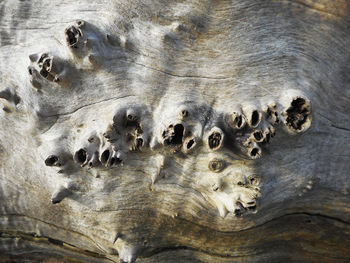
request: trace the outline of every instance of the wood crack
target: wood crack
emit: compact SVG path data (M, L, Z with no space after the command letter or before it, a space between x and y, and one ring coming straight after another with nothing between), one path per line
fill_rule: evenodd
M87 240L91 243L92 243L97 247L95 248L101 249L100 247L94 240L87 236L79 232L67 229L51 223L49 222L44 221L37 218L32 217L27 215L21 214L0 214L0 217L22 217L27 218L31 220L37 221L48 225L62 230L76 234L81 236Z
M330 126L334 128L343 130L348 131L350 131L350 128L344 127L342 127L333 123L331 119L324 115L320 113L317 113L318 115L327 120L330 122Z
M132 61L131 63L141 66L145 68L159 72L173 77L186 78L206 79L213 80L231 80L235 78L229 77L208 77L192 75L179 75L165 71L151 67L147 66L143 64Z
M107 255L86 250L60 240L54 239L50 237L46 236L40 236L34 233L23 233L19 231L14 232L7 230L0 230L0 232L5 233L5 238L7 234L11 238L15 238L22 237L22 238L37 242L47 242L57 246L63 247L65 249L75 250L75 251L83 254L106 259L111 260L109 261L114 262L113 260L107 257ZM321 214L316 214L305 212L296 212L292 213L288 213L272 219L261 224L247 229L236 231L227 231L229 232L219 231L206 226L198 225L204 228L209 229L209 231L225 234L237 233L249 230L252 230L260 228L265 225L275 221L279 221L285 218L293 216L319 217L334 221L350 226L350 223L342 219L327 215ZM197 251L209 255L224 258L235 258L244 257L247 255L234 255L214 253L210 251L203 250L198 248L187 246L176 245L172 246L168 246L156 248L145 255L140 256L144 258L149 258L157 254L164 253L168 251L175 250L186 250ZM9 215L0 215L3 216L26 217L30 219L39 221L46 224L51 225L57 228L62 228L53 224L45 222L41 220L24 215L14 214ZM350 259L350 258L339 257L330 255L325 255L318 252L312 251L308 251L311 253L331 258L340 259ZM262 254L266 253L263 250L262 252L250 253L249 256L255 255ZM189 222L192 224L199 225L193 222ZM84 236L90 240L93 240L86 236ZM185 220L178 217L176 218L178 219ZM3 233L0 237L4 237ZM78 232L72 231L70 231L76 233ZM71 230L63 229L69 231ZM81 233L77 233L81 235Z
M100 101L94 102L87 104L84 105L75 109L75 110L68 112L61 113L49 115L38 115L41 117L55 117L66 116L74 113L86 107L87 107L98 104L108 101L113 100L122 99L130 97L134 97L134 95L125 95L127 96L118 97L114 97L105 99Z
M106 257L102 254L87 250L88 249L82 249L76 246L69 243L46 236L40 235L38 235L34 233L26 233L19 231L11 231L0 229L0 238L9 238L18 239L18 238L34 242L46 243L46 242L52 245L60 247L62 249L77 252L84 255L97 258L101 258L109 260L112 262L116 262Z

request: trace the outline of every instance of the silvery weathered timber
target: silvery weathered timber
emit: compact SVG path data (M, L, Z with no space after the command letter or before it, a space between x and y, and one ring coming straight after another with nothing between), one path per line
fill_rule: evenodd
M0 2L0 221L0 262L268 262L350 262L350 114L350 4L349 0L203 1L112 0L108 1L7 1Z

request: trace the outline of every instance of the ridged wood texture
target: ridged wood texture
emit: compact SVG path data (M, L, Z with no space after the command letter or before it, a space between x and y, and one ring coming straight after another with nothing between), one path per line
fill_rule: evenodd
M85 1L30 1L2 0L0 7L0 262L155 262L350 262L350 7L350 0L336 0L262 1L258 0L164 1L137 0Z

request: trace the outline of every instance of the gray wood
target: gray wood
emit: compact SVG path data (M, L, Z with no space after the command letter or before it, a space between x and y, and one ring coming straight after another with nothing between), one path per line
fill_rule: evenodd
M0 262L225 262L350 262L350 187L349 172L350 114L350 4L349 0L247 1L153 1L149 0L127 1L31 1L3 0L0 6Z

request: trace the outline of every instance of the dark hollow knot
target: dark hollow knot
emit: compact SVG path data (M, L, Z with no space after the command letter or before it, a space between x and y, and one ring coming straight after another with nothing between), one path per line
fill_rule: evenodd
M258 124L259 120L259 114L257 110L255 110L252 112L251 123L252 126L256 126Z
M187 149L190 149L194 144L194 140L192 139L187 143L187 147L186 145Z
M309 114L309 110L306 104L306 103L305 99L301 98L297 98L292 101L291 105L287 110L287 117L286 119L287 125L291 127L296 130L301 130L303 126L303 125L307 120Z
M86 150L82 149L81 149L76 152L74 157L75 161L81 164L82 164L86 161L87 157L87 153Z
M165 139L164 141L165 145L177 145L182 144L183 137L184 131L184 126L181 124L175 124L177 125L173 126L173 132L168 130L172 128L172 127L169 126L169 127L170 128L166 131L163 132L163 136Z
M72 47L76 47L78 42L79 37L82 35L82 34L79 29L78 29L74 26L70 26L72 27L67 28L65 34L66 32L66 40L68 45Z
M220 146L221 141L222 137L220 133L216 132L214 132L209 136L208 141L208 142L210 149L214 149Z
M256 157L259 151L259 149L257 148L253 148L251 152L251 156L254 157Z
M261 131L255 131L257 132L253 132L255 133L253 134L255 139L258 141L260 141L263 137L263 135Z
M235 122L238 128L241 128L243 124L242 116L240 115L238 115L237 117L236 115Z
M58 157L54 155L50 155L45 161L45 165L48 166L60 166L59 159Z
M108 161L110 155L110 151L108 149L104 151L101 156L101 163L104 164Z

